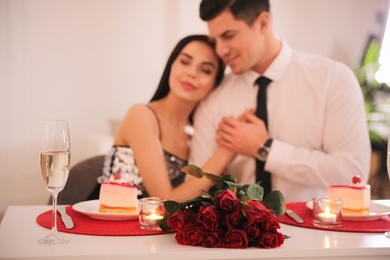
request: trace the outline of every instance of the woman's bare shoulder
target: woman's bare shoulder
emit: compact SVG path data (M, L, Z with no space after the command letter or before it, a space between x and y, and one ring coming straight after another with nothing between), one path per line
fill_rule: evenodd
M156 120L155 116L152 110L145 104L134 104L128 110L124 120L127 123L139 125L149 125L151 126L155 124Z
M150 108L148 108L146 104L134 104L129 108L127 112L126 117L133 117L148 116L153 115L153 114Z
M158 135L158 124L153 111L144 104L133 104L128 110L122 122L118 132L116 136L116 142L121 144L125 143L131 146L134 141L142 136L154 135Z

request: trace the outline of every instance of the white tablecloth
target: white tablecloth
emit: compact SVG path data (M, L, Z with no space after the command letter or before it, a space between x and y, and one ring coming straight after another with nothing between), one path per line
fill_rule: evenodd
M239 249L205 248L179 245L174 238L175 234L171 234L144 236L97 236L81 235L66 233L71 239L70 243L62 245L49 246L37 244L37 240L49 233L49 229L43 228L36 223L36 217L45 211L50 210L51 206L11 206L7 210L0 227L0 259L91 259L95 260L102 259L168 259L172 260L177 259L280 259L330 259L334 260L343 259L357 260L362 259L390 259L390 239L386 238L383 233L367 233L335 232L304 228L282 224L281 232L290 236L279 249L261 249L255 248ZM390 200L385 200L380 202L390 207Z

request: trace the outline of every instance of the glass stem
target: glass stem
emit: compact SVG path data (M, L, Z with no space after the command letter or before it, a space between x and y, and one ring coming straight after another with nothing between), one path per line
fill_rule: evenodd
M52 203L53 207L52 218L52 225L51 234L52 236L56 236L58 235L57 226L57 199L58 193L52 193Z

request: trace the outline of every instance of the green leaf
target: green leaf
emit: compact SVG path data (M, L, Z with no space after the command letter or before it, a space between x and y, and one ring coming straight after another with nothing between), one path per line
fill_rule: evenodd
M211 173L203 172L205 173L203 173L205 177L214 183L218 183L221 179L221 177L217 175L215 175Z
M219 191L220 190L217 184L215 185L214 185L211 187L210 188L208 192L211 196L215 196Z
M230 182L237 183L237 181L233 176L229 175L223 175L221 178L221 180Z
M185 173L195 177L198 178L202 178L204 175L204 173L202 169L201 168L194 165L187 165L183 167L182 167L181 171Z
M370 139L372 143L378 144L378 145L383 143L386 140L382 140L384 139L374 131L372 130L370 130L369 133Z
M247 193L243 190L242 189L242 188L236 192L237 196L247 195L245 194Z
M262 201L263 197L264 191L263 187L257 184L251 184L253 185L249 185L246 192L249 198L255 200Z
M374 38L370 38L368 42L368 46L366 48L364 55L363 60L361 65L364 66L378 61L380 54L380 46L378 40Z
M171 215L166 215L161 221L159 225L159 226L163 231L167 231L172 229L168 226L167 222L168 218Z
M241 185L234 182L228 181L224 181L229 189L234 189L241 190L242 186L241 188Z
M191 205L196 204L201 201L202 201L202 198L200 197L196 197L196 198L188 200L179 204L182 206L179 208L183 208Z
M213 197L208 191L202 190L201 191L201 196L212 200L213 198Z
M213 205L213 199L201 197L197 197L197 198L186 201L182 203L181 204L180 208L187 208L191 210L196 210L198 209L202 206Z
M276 190L269 192L264 198L263 203L268 209L269 209L274 211L277 216L282 216L285 212L286 208L285 203L285 199L283 195L280 191Z
M243 194L240 194L239 198L241 202L245 204L250 198L251 197L247 196L244 192Z
M164 206L166 210L167 211L171 214L172 214L178 210L180 208L181 204L181 203L175 201L169 200L168 201L164 201Z

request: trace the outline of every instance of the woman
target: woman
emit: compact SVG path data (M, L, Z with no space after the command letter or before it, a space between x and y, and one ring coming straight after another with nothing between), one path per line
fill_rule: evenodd
M213 44L206 35L192 35L184 38L177 44L169 58L157 90L149 104L136 104L130 108L120 126L115 138L113 147L106 158L102 176L97 179L100 184L117 173L122 173L122 176L138 187L139 197L155 196L178 201L183 201L198 196L201 189L209 189L212 183L205 178L200 179L191 178L184 182L185 174L181 172L181 168L187 164L189 153L189 143L191 139L191 116L198 103L208 95L210 91L218 85L223 78L225 66L215 53ZM204 171L221 174L228 163L235 155L226 148L219 148L206 164L202 167ZM97 199L99 192L100 186L99 183L90 199Z

